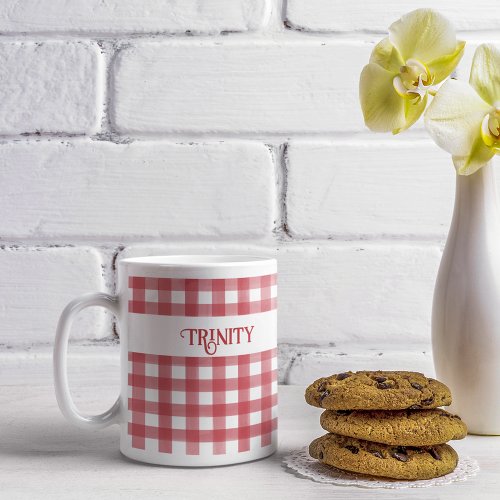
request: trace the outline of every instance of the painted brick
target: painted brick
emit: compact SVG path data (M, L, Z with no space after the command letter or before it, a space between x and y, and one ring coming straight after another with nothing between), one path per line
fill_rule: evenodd
M105 0L26 0L2 0L0 7L0 31L6 33L45 32L108 33L112 34L127 33L176 33L188 31L195 33L217 33L223 31L246 31L260 27L267 18L270 8L268 0L182 0Z
M315 380L326 375L348 371L369 370L405 370L422 372L429 376L434 376L434 369L430 342L412 345L401 342L395 342L390 345L381 345L377 348L368 348L366 344L347 345L342 348L335 347L325 348L297 347L295 356L292 360L282 383L293 385L302 385L306 386Z
M72 396L81 411L91 413L99 413L110 407L113 403L119 390L120 379L120 347L119 342L109 339L92 342L86 340L70 341L67 365ZM5 349L0 348L0 380L3 386L8 385L18 385L25 383L32 387L46 385L50 387L53 383L53 347L51 343L16 346ZM80 397L79 393L82 388L88 388L115 383L113 392L114 400L110 396L109 405L101 401L101 408L84 408L88 403ZM99 311L95 308L92 312Z
M364 345L371 343L428 343L430 338L430 325L433 290L441 253L439 247L394 243L379 244L360 242L316 245L310 244L287 246L278 251L279 279L279 338L281 342L326 344L332 342L338 345L353 343Z
M102 106L102 91L104 71L102 57L95 45L81 42L52 41L48 42L0 42L0 79L2 83L0 93L0 134L13 134L43 132L60 132L68 134L91 134L96 132L100 122Z
M448 231L454 202L455 173L450 156L430 141L402 141L391 138L382 142L360 141L336 142L293 142L287 150L288 173L287 212L288 228L294 236L305 238L321 238L334 237L350 239L393 236L416 238L436 237L444 239Z
M364 129L359 103L358 92L359 71L368 59L373 44L358 42L337 42L309 37L305 39L256 40L196 41L191 39L165 42L143 42L121 51L115 62L112 94L115 100L112 115L115 126L125 134L175 132L220 133L232 134L236 132L307 133Z
M0 233L3 237L20 238L74 237L135 238L176 236L219 237L223 235L253 237L271 234L274 217L274 192L275 176L270 151L263 145L248 143L221 143L184 145L161 142L139 142L119 145L107 142L82 140L66 144L57 142L21 143L0 145L1 168L0 178L3 194L0 198Z
M59 315L69 301L84 293L105 291L102 273L102 259L97 251L88 247L73 248L69 247L57 248L15 248L1 247L0 252L0 295L1 299L0 312L0 343L3 347L11 345L26 345L53 341ZM90 339L102 338L111 334L109 316L100 308L91 308L78 315L73 325L72 338L77 339L86 338Z
M385 32L390 24L404 14L417 8L433 8L438 10L452 21L456 29L465 31L476 30L498 30L500 26L500 16L497 0L480 0L473 2L466 0L459 0L419 1L417 5L413 0L389 0L367 1L361 6L356 2L345 0L287 0L287 7L286 14L287 24L296 29L310 31L357 32L376 31Z
M140 42L119 52L115 60L113 84L111 91L114 101L111 111L111 118L116 128L123 134L193 133L202 134L303 134L366 131L359 103L359 73L368 60L372 48L379 36L369 36L366 41L350 41L309 35L302 37L279 37L274 40L187 40ZM470 39L464 57L458 68L458 75L468 78L471 57L479 41ZM423 130L422 120L412 128Z

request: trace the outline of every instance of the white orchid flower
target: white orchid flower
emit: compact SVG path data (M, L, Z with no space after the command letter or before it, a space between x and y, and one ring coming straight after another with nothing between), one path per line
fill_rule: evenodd
M433 93L437 85L450 75L462 57L465 42L457 41L455 31L450 22L440 14L430 9L419 9L405 15L389 27L389 36L375 46L372 52L369 64L365 66L361 73L359 90L361 105L366 125L373 131L380 132L391 131L396 134L408 128L417 121L425 109L429 92Z
M500 154L500 52L495 46L485 44L479 46L475 53L472 65L469 84L454 80L447 81L441 88L426 112L425 117L425 122L427 130L436 143L445 150L453 155L453 159L458 175L471 175L491 160L495 154Z

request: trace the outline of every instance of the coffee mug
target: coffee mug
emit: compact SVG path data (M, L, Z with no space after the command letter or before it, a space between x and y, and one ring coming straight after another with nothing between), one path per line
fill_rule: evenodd
M274 259L243 256L159 256L125 259L119 262L117 296L100 293L84 295L68 304L59 320L54 350L55 390L59 407L68 420L81 427L102 428L115 423L121 425L120 450L126 457L148 463L177 466L211 466L237 463L267 457L277 449L277 265ZM114 405L107 412L94 416L81 415L70 396L67 375L67 347L71 323L77 313L88 306L101 306L110 310L118 320L121 349L121 393Z

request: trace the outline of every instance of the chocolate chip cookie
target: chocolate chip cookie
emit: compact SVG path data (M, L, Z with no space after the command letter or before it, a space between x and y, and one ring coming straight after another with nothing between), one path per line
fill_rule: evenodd
M458 455L449 445L443 444L427 447L416 447L394 446L360 440L335 434L327 434L314 440L309 447L309 454L324 463L343 470L375 476L409 480L429 479L447 474L454 470L458 462Z
M458 416L440 409L432 409L428 410L373 410L369 411L355 410L327 410L322 413L320 420L320 424L326 431L341 435L353 437L364 440L392 445L417 446L427 446L445 443L450 440L463 439L467 434L467 427Z
M372 410L429 409L450 405L452 400L449 388L440 382L416 372L394 371L361 371L357 372L346 372L318 379L306 389L305 398L310 405L322 408L336 410L355 410L359 409Z

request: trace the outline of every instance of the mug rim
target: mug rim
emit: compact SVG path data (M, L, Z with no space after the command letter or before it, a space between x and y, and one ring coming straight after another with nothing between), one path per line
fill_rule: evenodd
M257 267L266 264L276 264L276 259L272 257L240 254L175 254L173 255L160 255L126 258L119 261L119 265L136 264L141 266L171 268L183 268L187 269L202 268L215 268L250 267Z

